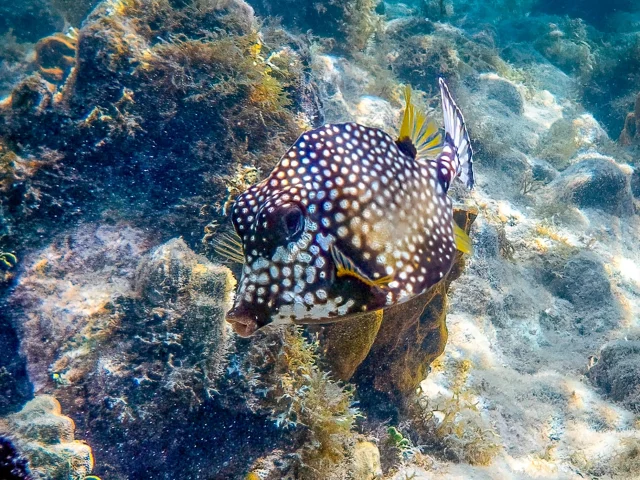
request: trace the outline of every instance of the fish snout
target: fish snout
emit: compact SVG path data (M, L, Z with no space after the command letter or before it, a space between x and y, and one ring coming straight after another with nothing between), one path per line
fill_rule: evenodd
M238 335L245 338L254 334L260 327L257 315L252 313L242 305L238 305L231 310L226 316L226 320Z

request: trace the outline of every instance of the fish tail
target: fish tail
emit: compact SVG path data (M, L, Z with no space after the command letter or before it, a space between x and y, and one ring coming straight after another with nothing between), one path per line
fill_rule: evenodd
M453 166L461 181L471 190L474 184L473 161L473 153L468 133L462 113L454 101L444 80L440 77L439 81L441 93L445 132L445 146L448 145L455 154L453 160Z

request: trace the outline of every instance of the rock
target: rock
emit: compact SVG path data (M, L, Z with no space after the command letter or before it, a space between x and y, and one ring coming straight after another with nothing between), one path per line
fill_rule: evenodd
M355 445L353 456L353 479L371 480L382 477L382 472L380 460L380 453L376 445L367 441L361 441Z
M399 118L400 111L392 107L390 103L382 98L370 96L362 96L359 100L355 107L354 116L355 121L360 124L381 129L387 132L394 132L400 123Z
M84 225L76 233L54 240L51 246L35 254L19 279L13 299L13 321L18 326L30 376L39 392L54 392L101 454L101 465L116 478L134 478L142 471L167 471L170 477L174 468L180 469L182 478L192 478L189 469L205 468L194 459L185 460L191 467L170 459L184 448L184 440L198 428L198 419L207 417L205 405L213 396L225 361L229 340L224 314L229 309L235 282L228 268L213 264L190 250L182 239L173 239L146 254L151 242L142 232L125 224L110 226ZM148 456L144 462L136 461L137 453L149 450L165 452L164 456ZM200 458L202 462L212 462L215 455ZM158 433L182 432L173 437ZM122 447L132 454L123 457ZM218 413L218 422L224 421Z
M94 462L90 446L81 441L75 440L75 426L72 419L62 415L60 403L53 396L43 395L35 398L26 404L21 411L0 419L0 433L9 436L16 447L18 452L28 460L34 479L39 480L67 480L71 478L83 478L92 473Z
M524 100L518 88L514 83L499 76L493 73L480 74L479 81L479 85L489 99L496 100L506 106L513 113L520 115L524 112Z
M634 209L630 183L630 176L611 158L594 154L580 157L579 162L566 169L548 187L551 194L550 202L562 204L570 203L582 208L591 208L598 209L617 216L624 216L633 214Z
M602 389L613 400L622 404L634 412L640 410L640 332L632 332L622 339L611 342L603 347L600 353L598 361L589 371L587 375L593 383Z
M637 198L640 198L640 168L635 168L632 174L630 183L631 187L632 194Z
M613 299L610 280L599 257L587 251L582 251L570 257L557 277L550 284L550 290L561 298L568 300L579 310L588 311L611 303Z
M13 322L19 334L22 353L27 361L29 377L37 392L52 387L59 381L66 382L67 378L82 377L92 371L93 365L89 359L95 356L95 351L88 345L112 332L114 319L118 317L116 303L130 292L137 262L152 244L146 234L126 223L120 223L112 226L90 224L81 226L72 234L59 236L47 247L33 254L24 266L11 301ZM55 380L51 374L58 375Z
M541 160L534 160L532 167L532 177L534 181L544 183L542 184L547 184L553 180L559 175L556 169L546 162Z
M607 134L596 120L590 114L582 114L572 119L564 118L556 120L545 134L541 136L535 155L547 161L556 168L560 170L584 160L584 155L599 155L595 151L598 147L605 144L608 139Z
M249 0L259 14L281 18L284 25L294 30L311 31L316 35L334 39L336 49L349 51L364 49L368 40L372 36L379 26L379 17L375 11L379 0L363 0L356 2L348 0L320 0L312 4L301 3L296 0Z
M497 228L489 223L487 222L478 222L474 237L474 255L481 258L498 258L500 255L500 240Z

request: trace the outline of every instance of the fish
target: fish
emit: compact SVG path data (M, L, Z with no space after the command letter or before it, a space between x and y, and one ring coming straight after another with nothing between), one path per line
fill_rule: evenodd
M473 153L465 121L444 80L439 80L445 134L412 103L410 86L405 89L405 107L398 137L394 138L382 130L351 122L330 124L303 133L283 156L268 177L239 194L231 208L230 216L238 240L227 248L236 251L243 264L233 307L225 317L239 336L248 337L267 325L332 323L402 303L426 291L445 277L454 263L456 247L466 253L471 253L471 240L453 221L453 203L447 193L456 177L472 190L474 184Z

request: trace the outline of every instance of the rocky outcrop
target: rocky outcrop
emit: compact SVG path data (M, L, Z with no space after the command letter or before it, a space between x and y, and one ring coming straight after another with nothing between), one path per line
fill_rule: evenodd
M171 240L147 253L151 242L144 233L126 224L111 226L84 225L74 234L62 237L36 255L19 279L13 299L13 318L18 327L31 378L38 392L54 393L100 452L101 467L115 478L124 478L139 467L149 471L166 470L171 476L174 466L166 466L167 457L153 457L154 461L135 463L135 452L150 448L165 451L169 457L183 447L180 435L156 437L159 432L190 430L194 419L215 394L217 380L221 375L229 342L229 330L223 318L230 305L235 283L230 271L196 254L180 239ZM123 447L132 455L122 455Z
M27 460L31 476L35 480L54 480L83 479L93 472L94 462L91 447L84 442L75 439L75 426L73 420L66 416L62 415L60 403L53 396L43 395L37 397L26 404L21 411L0 419L0 435L8 435L16 447L16 452Z

